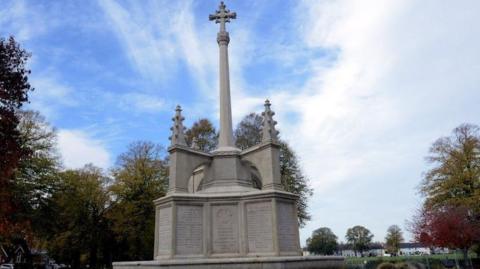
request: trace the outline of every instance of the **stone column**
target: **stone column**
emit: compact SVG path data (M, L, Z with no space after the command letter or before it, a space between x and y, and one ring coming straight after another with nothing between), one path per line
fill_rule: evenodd
M224 31L218 33L217 40L219 47L219 71L220 101L220 129L218 151L223 151L225 150L229 151L235 148L233 136L232 125L231 99L230 92L229 69L228 54L228 50L229 36L228 32Z

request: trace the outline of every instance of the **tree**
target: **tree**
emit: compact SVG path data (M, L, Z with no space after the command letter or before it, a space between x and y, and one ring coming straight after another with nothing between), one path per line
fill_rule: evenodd
M95 167L92 165L88 165L81 169L64 171L60 175L61 182L58 189L52 196L47 209L51 211L51 217L48 227L45 227L46 233L50 235L48 239L48 247L49 251L57 261L70 264L73 268L77 268L88 263L90 268L97 268L100 254L105 246L106 238L109 234L108 223L106 217L110 204L110 196L105 187L108 180L100 168Z
M38 208L45 204L47 199L51 196L59 180L58 175L60 168L60 158L56 149L56 132L39 112L31 111L17 111L20 120L18 128L22 142L22 147L33 154L21 157L14 179L13 186L13 191L18 211L17 217L31 220L35 223L41 222L43 218L36 218L36 212Z
M426 173L420 189L423 195L425 195L427 208L433 208L447 206L464 206L472 210L478 219L480 214L480 130L478 126L467 124L463 124L454 129L451 136L438 139L430 148L430 154L427 158L428 162L434 166Z
M463 124L453 130L452 134L448 137L443 137L434 142L430 149L427 161L431 164L431 168L425 173L424 178L420 186L420 191L425 197L425 202L422 210L429 216L453 208L463 208L468 211L468 219L474 227L480 220L480 129L477 125ZM480 236L475 239L477 244L480 243Z
M163 148L150 142L140 141L130 144L127 151L118 157L117 166L112 172L115 182L110 188L115 199L113 207L110 211L109 215L119 247L117 259L122 260L145 260L153 258L155 211L153 200L164 196L167 190L167 170L166 163L163 158L164 150Z
M393 225L388 228L386 238L385 237L387 251L393 255L397 255L398 252L400 247L400 243L404 242L403 234L399 226L395 225Z
M308 184L308 180L304 175L298 163L298 159L294 151L289 147L288 143L284 141L280 141L280 162L281 182L285 190L293 193L299 195L299 199L297 203L297 211L299 224L302 228L311 217L308 211L308 199L313 193ZM263 118L254 112L245 117L237 126L235 130L236 146L242 149L245 149L253 146L261 142L262 136L262 124Z
M215 149L218 143L218 135L212 123L207 119L201 119L193 123L192 128L190 128L185 132L187 144L191 146L194 138L197 140L196 142L199 149L205 152L209 152Z
M373 236L370 231L366 228L358 225L348 229L345 237L347 242L352 246L355 253L355 257L357 255L357 251L359 251L362 256L364 251L369 249L369 244L371 243Z
M249 115L245 116L242 120L237 126L234 132L235 141L237 147L243 150L258 144L262 141L262 134L261 130L263 121L263 117L255 113L250 113Z
M20 134L17 128L19 121L15 113L15 111L21 107L23 103L28 102L28 91L33 90L28 81L28 76L31 72L25 67L30 54L20 47L13 37L9 37L8 41L0 37L0 236L10 234L8 229L13 226L10 217L15 211L10 191L11 189L11 177L14 173L20 159L29 153L21 148L22 144Z
M329 229L331 228L323 227L318 229L313 232L311 237L307 239L307 245L308 251L315 254L330 255L334 254L337 249L337 236Z
M300 228L306 224L306 222L312 218L308 212L308 199L313 193L312 189L309 187L307 178L303 174L298 163L298 160L295 153L289 146L286 142L281 141L280 144L281 145L280 152L280 162L281 182L285 190L292 193L299 195L299 199L297 202L297 211Z
M416 240L428 246L445 247L452 249L460 249L463 253L465 262L468 266L468 250L477 241L480 236L480 222L476 221L472 221L471 214L471 210L465 207L448 206L432 208L426 206L415 215L410 229L415 239Z

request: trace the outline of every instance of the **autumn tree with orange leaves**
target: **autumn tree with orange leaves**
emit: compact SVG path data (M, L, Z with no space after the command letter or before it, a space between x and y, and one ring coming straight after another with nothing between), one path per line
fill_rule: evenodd
M420 190L425 197L425 201L423 207L413 219L411 230L417 240L428 245L462 250L466 263L468 251L473 245L480 243L480 129L477 125L463 124L454 129L451 136L438 139L430 149L430 153L427 159L432 166L425 174Z

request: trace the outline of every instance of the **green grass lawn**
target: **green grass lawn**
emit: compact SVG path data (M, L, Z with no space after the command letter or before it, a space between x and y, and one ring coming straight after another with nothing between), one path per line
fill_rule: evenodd
M463 255L460 253L453 253L451 254L441 254L417 256L407 256L385 257L346 257L345 262L346 268L355 268L372 269L376 268L379 264L384 262L399 263L408 262L419 263L424 264L426 268L432 269L439 268L443 268L442 261L449 260L453 260L457 259L459 261L463 261ZM477 256L473 253L468 256L472 259L477 258Z
M385 261L389 261L396 262L394 261L416 260L424 260L428 259L437 260L453 259L457 258L459 260L463 260L463 255L460 253L453 253L451 254L445 254L423 255L400 256L390 257L385 257L387 256L381 257L346 257L345 260L348 264L348 262L357 263L359 262L380 260ZM470 253L469 256L471 258L477 258L477 257L474 253Z

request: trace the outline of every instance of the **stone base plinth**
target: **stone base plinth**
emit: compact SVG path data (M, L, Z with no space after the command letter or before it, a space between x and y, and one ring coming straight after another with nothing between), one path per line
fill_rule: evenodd
M344 267L344 258L337 256L289 256L287 257L257 257L235 258L201 259L168 260L156 261L119 262L113 263L113 268L116 269L177 269L183 268L190 269L226 269L230 268L241 269L328 269L339 269Z
M276 190L256 190L242 193L214 194L209 193L183 194L178 193L165 196L155 201L156 209L155 244L154 260L174 260L210 258L214 259L225 258L271 257L300 256L301 252L299 240L297 216L295 203L298 196L293 194Z

